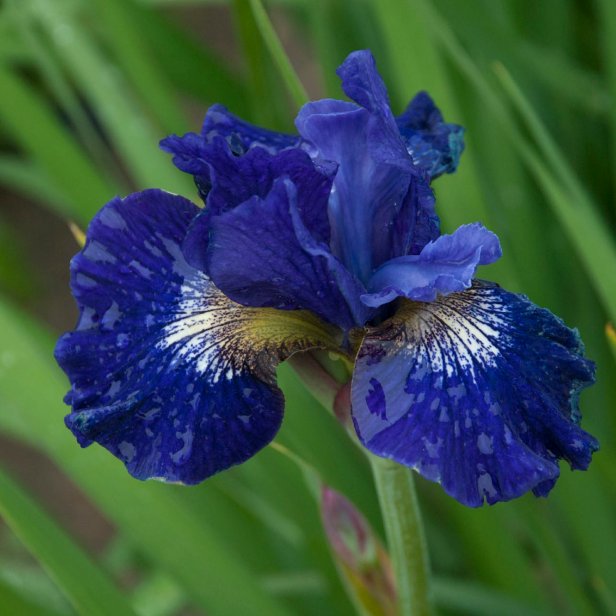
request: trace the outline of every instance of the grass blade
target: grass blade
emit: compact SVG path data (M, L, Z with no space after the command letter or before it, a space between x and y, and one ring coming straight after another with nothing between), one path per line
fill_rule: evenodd
M438 37L451 60L477 89L485 104L495 115L530 172L534 176L577 253L612 319L616 316L616 277L604 275L605 267L616 268L616 249L606 227L572 173L570 178L565 179L566 167L554 144L548 139L544 130L538 130L535 134L543 144L544 152L556 169L552 172L534 150L522 137L505 106L457 40L448 26L435 12L430 12L429 26ZM522 110L527 121L531 121L529 107L523 106ZM535 129L541 126L538 119L532 116L532 125ZM567 189L573 190L576 201L572 199ZM519 108L521 102L518 97L517 102Z
M308 101L308 96L284 49L280 40L273 27L268 15L263 6L261 0L249 0L250 6L256 27L259 31L277 69L293 101L298 108Z
M440 607L461 614L473 614L473 616L493 616L497 614L501 616L544 616L546 612L519 601L503 593L497 592L483 586L465 581L447 579L436 577L433 582L435 602Z
M44 566L50 575L63 590L69 600L81 614L92 616L107 616L111 614L122 616L135 616L133 609L113 583L90 559L4 472L0 470L0 514L13 531Z
M0 117L15 141L48 176L62 193L66 195L69 201L55 203L64 215L82 222L87 222L102 205L116 193L115 187L104 180L75 140L58 124L57 120L41 97L22 79L5 66L0 65Z
M600 216L599 211L581 185L530 105L505 68L501 65L497 65L495 70L504 88L527 124L551 167L549 171L539 157L523 143L521 137L514 140L528 164L529 170L535 174L550 200L561 223L593 282L595 287L612 319L616 319L616 277L604 275L606 271L616 271L616 247L607 226Z
M117 62L123 67L128 79L141 98L142 104L147 103L147 109L156 119L159 126L167 133L182 133L188 130L186 119L180 109L177 101L173 95L171 85L165 74L160 70L153 53L139 31L134 27L136 14L133 0L96 0L92 3L95 11L95 15L101 19L101 33L113 52Z
M398 111L420 90L427 90L440 108L447 121L464 124L460 103L451 87L451 82L435 36L425 25L428 20L431 9L429 3L424 0L411 0L401 3L396 0L373 0L371 6L386 43L388 65L392 67L393 99ZM462 224L474 221L479 221L494 229L493 218L482 189L475 149L469 140L459 168L453 176L442 176L436 183L438 213L444 223L445 231L450 231ZM502 260L490 268L490 277L496 278L506 286L517 286L513 262ZM408 62L409 58L416 58L411 70Z
M66 205L69 200L67 196L48 178L46 174L33 163L24 160L15 156L5 155L0 155L0 182L11 189L48 207L63 216L67 215Z
M250 97L243 82L225 66L224 61L205 48L201 43L194 40L181 28L157 13L137 4L130 6L134 20L140 24L140 29L147 38L157 61L173 84L179 90L196 98L203 103L222 102L235 113L243 117L248 116ZM179 129L175 127L172 132L178 133ZM163 46L159 41L166 41Z
M610 0L598 0L597 5L602 26L600 33L601 42L603 47L603 58L606 69L607 82L611 98L611 103L609 107L609 119L611 134L611 163L613 186L613 191L616 190L616 106L613 101L616 101L616 5Z
M149 120L147 111L140 106L129 81L101 51L86 33L68 4L63 0L51 3L39 0L30 0L35 8L39 24L54 45L57 52L103 126L132 175L138 188L157 187L181 194L190 195L195 192L190 181L174 169L166 155L158 149L158 142L163 136L158 128Z
M0 604L5 614L12 614L22 616L62 616L58 612L47 609L32 602L19 594L5 582L0 580Z

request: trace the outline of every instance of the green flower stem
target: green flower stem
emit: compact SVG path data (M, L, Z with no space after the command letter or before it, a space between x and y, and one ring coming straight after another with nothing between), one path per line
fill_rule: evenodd
M390 555L392 559L397 586L399 612L400 616L429 616L431 612L429 592L429 567L425 537L411 470L392 461L372 456L370 457L384 523Z
M389 554L393 565L396 581L398 616L430 616L431 612L429 589L429 563L422 522L411 470L392 461L368 454L372 468L385 527ZM318 362L313 354L303 353L292 357L289 361L306 386L323 406L332 410L339 420L344 415L350 416L350 400L346 401L348 412L343 414L341 407L346 403L339 397L345 388ZM354 431L349 423L343 421L352 438L357 442ZM352 375L349 368L349 380Z

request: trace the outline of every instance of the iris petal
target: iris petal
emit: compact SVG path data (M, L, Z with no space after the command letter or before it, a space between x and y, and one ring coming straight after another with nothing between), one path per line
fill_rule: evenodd
M211 175L224 173L225 156L241 156L255 148L264 153L275 154L287 148L298 145L299 141L298 137L264 129L244 121L232 114L222 105L213 105L208 109L200 134L188 133L182 136L172 135L160 141L160 147L173 155L173 162L180 170L193 175L201 197L205 202L215 180ZM256 170L252 170L248 164L241 169L248 173L248 178L253 180L259 168L259 159L257 155ZM212 170L212 164L219 161L219 168ZM222 190L229 189L226 185ZM236 204L246 199L240 199Z
M329 205L332 228L331 250L362 282L367 283L374 268L392 257L392 246L402 243L394 237L399 230L407 231L407 225L395 223L407 198L411 183L423 180L421 172L415 168L403 142L390 109L386 91L370 52L355 52L348 57L338 71L345 92L361 106L339 101L325 100L306 104L300 111L296 120L298 130L307 143L312 156L337 163L338 168ZM411 221L415 218L413 209L421 206L419 202L407 202L405 214Z
M217 139L203 148L202 155L208 166L211 185L207 198L207 206L193 222L186 237L183 249L190 264L201 269L205 269L205 258L209 240L211 219L232 209L254 196L263 198L267 196L277 178L287 175L298 188L297 206L304 222L314 236L321 242L329 242L330 230L327 208L327 196L331 188L335 165L315 165L306 153L298 149L287 149L274 155L261 148L254 148L241 157L233 155L224 141Z
M228 141L236 153L240 154L246 152L250 149L258 146L266 149L272 154L288 147L296 146L300 139L295 135L291 135L267 129L254 125L239 118L227 110L223 105L215 104L210 107L205 117L201 131L201 135L208 141L212 140L215 136L221 136Z
M460 226L452 235L443 235L426 245L419 255L411 255L392 259L379 268L372 277L369 286L370 293L362 296L362 300L367 306L376 307L385 304L400 296L419 301L434 301L438 294L446 294L463 290L471 286L472 279L478 266L492 263L501 257L501 248L497 236L478 223Z
M420 92L412 99L404 113L396 117L397 126L406 144L407 149L415 164L419 166L427 172L431 179L435 178L444 173L451 173L455 171L464 147L464 129L457 125L444 122L442 115L430 97L426 92Z
M140 479L155 478L192 484L252 456L273 438L282 420L283 396L275 384L275 365L296 350L336 343L329 337L332 331L304 312L290 315L269 309L247 309L232 302L219 292L205 275L187 264L179 248L187 229L199 209L185 199L152 189L106 205L90 225L86 246L72 261L72 288L81 312L77 329L63 336L56 347L56 358L72 382L67 401L73 408L65 421L83 446L98 442L123 461L131 474Z
M359 300L364 287L330 254L326 245L315 240L303 223L297 206L300 192L289 179L279 179L266 199L255 197L223 215L213 218L211 222L207 269L214 282L227 296L241 304L251 306L267 306L285 310L308 309L322 318L347 330L356 325L363 325L369 311Z
M368 334L360 349L352 384L353 418L361 441L374 453L417 469L424 477L441 483L445 491L466 505L475 506L514 498L531 489L538 495L547 495L559 474L558 459L567 460L573 469L585 469L598 445L595 439L579 427L578 393L594 381L594 366L584 358L579 336L548 311L535 306L523 296L512 294L491 283L475 281L471 289L426 303L405 302L393 319Z

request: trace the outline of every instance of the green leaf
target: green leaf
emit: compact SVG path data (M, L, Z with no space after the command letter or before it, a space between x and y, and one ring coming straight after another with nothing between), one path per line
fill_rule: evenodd
M435 577L433 584L435 603L441 608L450 610L455 614L471 614L475 616L522 616L544 616L546 612L519 601L508 595L468 581Z
M64 594L38 562L24 564L19 557L4 554L0 564L0 585L10 588L13 592L36 606L49 612L55 616L59 614L64 616L68 614L73 615L74 611ZM11 539L18 543L21 550L26 550L16 536L11 532Z
M101 206L115 194L115 188L103 179L85 153L72 136L62 128L42 97L20 77L4 66L0 65L0 119L10 132L13 139L46 174L58 191L70 200L65 202L51 201L63 215L83 222L88 221Z
M279 38L274 29L261 0L249 0L250 6L255 24L268 50L293 101L298 108L308 101L308 96L301 81L297 75L285 51Z
M148 111L141 106L128 78L111 59L104 55L99 47L85 31L68 3L64 0L57 0L52 3L41 0L28 0L35 9L39 25L53 43L56 51L88 102L134 178L138 188L158 187L181 194L189 195L195 192L189 179L174 170L167 155L158 149L158 142L164 136L150 119Z
M522 136L503 103L456 39L449 27L436 13L432 11L429 23L431 30L437 35L452 61L478 90L485 104L499 120L512 144L543 191L569 240L576 250L605 306L612 318L616 317L616 277L604 275L605 268L616 268L616 249L605 224L601 219L591 201L542 125L509 76L499 69L502 82L531 129L551 167L549 168Z
M250 108L250 96L243 82L225 65L224 58L219 57L206 48L201 41L197 42L183 29L161 15L140 5L131 3L130 7L142 33L148 39L153 55L175 87L181 91L195 97L202 103L222 102L240 116L247 116ZM178 134L180 128L176 127L171 131ZM166 41L163 46L159 41Z
M0 181L6 186L25 196L41 203L63 216L67 215L66 205L69 201L67 196L49 178L47 173L36 164L15 156L7 155L0 155Z
M64 591L68 599L80 613L89 616L102 616L115 615L135 616L135 613L123 595L103 572L21 489L0 469L0 514L13 531L44 566L50 575Z
M146 11L138 11L133 0L96 0L92 3L95 17L101 20L100 29L105 41L113 52L116 60L123 68L128 80L139 95L143 106L147 105L147 110L157 119L157 125L169 133L182 133L188 130L187 122L179 107L178 102L173 95L170 81L160 68L149 42L145 41L135 23L142 23L138 19ZM166 41L163 47L169 48Z
M614 103L616 100L616 7L611 0L598 0L597 5L602 26L599 33L600 41L602 45L603 59L606 69L606 77L611 97L611 103L609 106L609 125L611 133L610 152L611 162L613 191L616 187L616 107Z
M57 60L44 40L38 33L32 12L24 9L23 3L18 0L8 0L7 5L7 14L31 53L32 63L38 70L44 83L70 120L72 126L90 155L96 163L98 168L103 172L107 169L117 178L118 171L101 137L92 123L76 94L58 64Z
M8 615L31 616L59 616L58 612L45 608L34 603L18 593L11 587L4 582L0 580L0 605L4 613Z
M562 226L576 250L580 259L593 281L595 287L612 319L616 319L616 277L604 275L606 271L616 271L616 245L612 238L607 225L601 218L590 197L584 189L555 143L526 99L504 67L497 65L496 70L503 86L528 126L550 166L549 170L541 159L524 143L521 137L514 137L513 142L519 149L531 172L535 174L549 199Z

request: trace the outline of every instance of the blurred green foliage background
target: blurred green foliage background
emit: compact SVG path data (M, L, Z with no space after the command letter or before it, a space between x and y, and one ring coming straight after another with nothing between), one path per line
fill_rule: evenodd
M446 231L477 219L499 234L506 256L483 274L545 306L581 330L589 356L597 362L597 384L582 395L584 425L603 444L588 473L572 473L563 465L563 476L547 501L530 497L480 510L467 510L424 481L419 485L432 562L436 604L441 614L568 615L616 614L616 453L615 449L616 343L611 348L605 324L616 319L616 3L610 0L271 0L265 7L253 0L5 0L0 5L0 497L0 614L17 615L313 615L354 613L327 546L314 493L297 463L269 447L248 463L193 488L140 483L128 477L121 463L96 446L82 451L63 425L65 378L51 356L55 337L73 326L76 313L68 289L68 258L78 249L66 221L83 226L114 195L157 186L198 200L194 186L156 146L166 134L197 130L208 105L218 101L245 118L275 129L289 130L303 96L294 68L311 98L341 95L334 71L350 50L371 47L388 85L396 113L419 89L429 90L447 119L466 126L466 149L459 172L436 182L437 204ZM331 416L308 394L287 367L280 371L289 404L279 441L315 468L323 481L347 495L381 533L382 525L368 463Z

